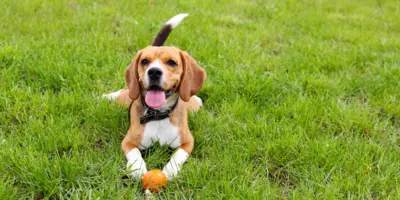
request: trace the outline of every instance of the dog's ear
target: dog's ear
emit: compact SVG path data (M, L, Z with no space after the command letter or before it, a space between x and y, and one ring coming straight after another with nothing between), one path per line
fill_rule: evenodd
M180 51L180 54L183 66L183 72L179 88L179 92L178 92L182 100L187 101L189 101L190 97L196 94L201 88L206 78L206 73L204 69L199 66L196 62L188 53L184 51Z
M126 70L125 75L125 77L126 83L129 89L129 96L134 102L137 98L138 99L140 92L140 88L138 70L139 61L141 54L141 52L138 52L134 59L133 59L131 63Z

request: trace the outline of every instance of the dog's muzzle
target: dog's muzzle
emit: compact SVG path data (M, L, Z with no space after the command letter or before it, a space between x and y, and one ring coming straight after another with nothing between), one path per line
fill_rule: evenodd
M148 76L150 81L150 85L156 84L160 84L159 83L162 77L163 73L164 72L160 69L156 67L152 67L154 68L150 68L147 73Z

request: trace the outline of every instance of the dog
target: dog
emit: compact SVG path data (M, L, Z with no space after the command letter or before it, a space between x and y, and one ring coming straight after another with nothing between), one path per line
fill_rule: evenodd
M169 34L188 14L178 14L172 18L165 24L156 37L151 46L146 47L138 52L126 70L125 78L128 88L124 89L103 96L110 100L116 100L119 104L129 106L130 123L130 127L125 137L122 142L121 146L127 160L127 167L130 172L129 176L135 179L140 180L147 171L146 164L142 156L140 151L152 146L154 142L158 142L162 145L167 145L171 148L176 150L172 155L168 163L164 166L162 171L166 176L169 181L175 178L192 152L194 145L194 139L188 127L188 113L199 110L202 105L202 100L195 95L201 88L206 78L206 73L188 53L172 46L162 46L168 37Z

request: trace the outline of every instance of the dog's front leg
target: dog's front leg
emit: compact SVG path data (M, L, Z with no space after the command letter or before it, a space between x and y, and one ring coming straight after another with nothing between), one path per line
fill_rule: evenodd
M175 178L178 174L181 169L182 165L185 163L189 156L192 151L193 147L193 142L189 142L191 143L187 143L179 147L176 152L175 151L168 163L164 166L163 171L163 173L167 176L168 180L171 180Z
M124 140L122 142L122 148L124 152L127 159L127 169L131 171L132 172L128 175L136 180L140 180L147 171L146 164L143 158L142 157L141 153L137 147L130 140L129 136L125 136Z

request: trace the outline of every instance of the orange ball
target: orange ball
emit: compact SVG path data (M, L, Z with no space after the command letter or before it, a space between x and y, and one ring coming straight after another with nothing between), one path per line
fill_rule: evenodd
M155 169L156 170L152 170L145 173L142 179L142 184L144 189L148 189L149 191L153 193L157 193L162 190L166 188L165 187L167 183L167 178L163 172L159 170Z

